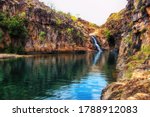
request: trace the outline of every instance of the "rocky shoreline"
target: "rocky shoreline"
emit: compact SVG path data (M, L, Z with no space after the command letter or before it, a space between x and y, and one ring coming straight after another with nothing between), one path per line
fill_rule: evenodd
M63 49L59 50L55 50L48 52L39 52L41 51L37 52L39 51L35 52L34 51L32 52L26 52L18 54L8 53L0 53L0 59L19 58L31 57L41 55L57 54L84 54L88 52L94 52L94 50L88 49L88 50L83 48L82 49L70 50L66 49L68 50Z
M0 52L0 59L6 59L19 58L32 57L34 55L25 55L13 54L1 54Z

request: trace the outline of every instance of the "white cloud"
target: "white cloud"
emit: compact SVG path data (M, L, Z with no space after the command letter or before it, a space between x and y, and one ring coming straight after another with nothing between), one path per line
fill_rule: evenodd
M48 5L53 4L56 9L67 13L69 12L73 15L75 15L79 14L80 17L91 22L95 23L100 25L104 23L111 13L118 12L126 6L127 2L126 0L39 0L41 1Z

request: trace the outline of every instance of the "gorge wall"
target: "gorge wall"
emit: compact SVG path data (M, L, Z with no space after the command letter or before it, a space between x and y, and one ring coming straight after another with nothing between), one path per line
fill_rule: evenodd
M0 51L2 52L9 53L7 52L16 53L22 52L33 53L31 52L49 53L55 51L60 51L64 52L69 51L82 51L93 50L94 48L89 36L89 34L93 32L94 30L98 28L99 27L93 24L65 13L59 12L52 8L50 8L37 0L0 0Z
M150 0L128 0L128 3L125 9L118 13L114 14L113 14L109 17L107 22L101 28L101 29L105 34L105 36L112 47L118 49L119 51L117 63L117 67L118 73L117 79L118 81L111 84L106 87L103 91L102 99L120 99L125 100L146 99L150 99Z
M99 27L80 18L77 18L68 14L56 11L52 8L50 8L37 0L0 0L0 52L7 53L32 53L36 52L43 53L49 53L59 51L59 52L82 51L90 51L95 49L93 44L89 35L97 35L102 48L113 51L118 52L117 67L117 81L109 85L103 90L102 99L150 99L150 0L128 0L128 3L125 9L124 9L118 13L114 13L110 16L105 24Z

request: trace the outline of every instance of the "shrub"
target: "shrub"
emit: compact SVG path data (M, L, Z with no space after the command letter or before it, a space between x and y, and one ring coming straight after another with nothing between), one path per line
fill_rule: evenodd
M132 39L130 37L126 37L128 38L125 38L125 43L127 44L131 44L132 46Z
M76 34L77 38L79 38L82 42L87 40L85 39L87 38L85 38L83 33L79 31L78 30Z
M7 29L8 25L8 20L5 14L4 13L0 13L0 27L4 29Z
M59 25L60 25L64 22L60 19L58 17L56 20L56 24Z
M12 43L8 46L6 46L4 50L5 52L14 53L22 52L23 51L23 47L25 43L24 44L25 40L24 39L26 38L28 34L27 31L25 19L18 16L16 16L10 17L5 14L1 12L0 13L0 26L2 30L0 30L0 41L1 41L3 36L3 32L1 31L8 32L10 37L11 37Z
M108 19L107 18L107 22L111 22L112 20L116 21L120 20L123 16L124 10L119 11L121 12L116 13L112 13Z
M1 13L0 14L0 21L4 20L6 18L5 14Z
M133 44L132 37L132 33L130 33L124 38L124 42L127 44L132 45Z
M4 51L7 53L20 53L24 52L24 50L22 46L23 45L16 46L15 48L12 44L10 45L4 48L6 49Z
M23 12L18 15L22 18L25 18L26 16L26 12Z
M105 29L104 33L107 39L109 39L111 36L111 31L107 29Z
M69 35L72 34L72 33L74 29L72 28L67 28L67 32Z
M150 45L146 44L148 45L142 45L141 50L141 51L146 53L150 53Z
M2 40L3 34L1 30L0 33L0 43Z
M42 31L39 33L39 37L41 41L44 41L45 40L46 34L44 31Z
M82 38L82 33L79 31L77 31L76 35L78 38Z
M24 24L24 20L18 17L11 17L13 18L9 18L8 21L8 31L11 37L14 38L26 38L27 36L27 30Z
M89 23L89 26L93 27L97 27L97 25L93 23Z
M1 28L9 32L10 37L15 39L20 38L26 38L27 36L27 30L25 26L25 19L18 17L19 16L7 17L4 13L0 13L0 24Z
M74 16L71 16L71 18L74 22L78 20L79 19Z

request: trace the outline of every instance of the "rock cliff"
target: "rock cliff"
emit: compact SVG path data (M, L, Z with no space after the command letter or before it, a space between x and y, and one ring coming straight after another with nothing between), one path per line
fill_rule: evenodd
M128 0L128 3L125 9L124 9L118 13L114 13L110 16L105 24L99 27L80 18L77 18L68 14L56 11L52 8L50 8L37 0L0 0L0 52L10 53L22 53L20 52L33 53L37 52L41 53L62 52L78 51L78 52L91 50L95 49L92 43L89 35L97 35L98 38L101 45L104 49L109 49L113 51L118 52L117 67L117 81L109 85L103 90L102 99L150 99L150 0Z
M102 27L107 29L106 34L108 40L112 46L119 49L119 51L117 63L118 77L118 81L107 86L103 91L102 99L120 99L124 100L129 99L127 100L138 99L150 99L150 0L128 0L128 3L125 9L119 13L111 15L107 22L107 23Z
M71 51L85 51L94 49L92 42L90 40L89 34L93 32L93 31L98 27L94 25L90 25L90 23L72 16L71 15L56 11L52 8L50 8L37 0L0 0L0 51L3 52L10 52L14 53L23 52L31 53L33 52L48 53L56 51L60 51L64 52ZM86 28L90 26L90 28Z

